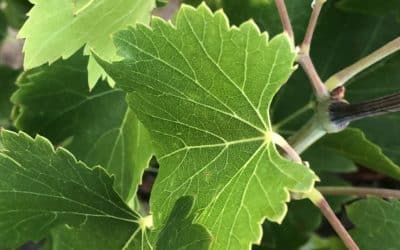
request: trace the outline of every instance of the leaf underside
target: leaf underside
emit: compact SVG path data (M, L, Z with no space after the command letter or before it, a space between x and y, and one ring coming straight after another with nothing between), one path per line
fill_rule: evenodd
M183 5L177 15L174 25L154 17L151 28L139 24L136 28L118 33L115 38L116 47L123 60L112 64L101 61L101 65L120 87L129 92L128 102L155 141L157 158L162 166L152 193L151 205L157 227L162 227L173 204L181 196L192 195L196 198L195 209L197 213L195 220L209 229L214 239L212 249L246 249L261 239L261 224L265 218L281 222L287 210L285 202L289 201L289 190L296 192L306 192L311 189L316 178L312 171L301 165L287 161L280 156L271 140L271 128L269 116L269 107L273 97L292 72L295 53L293 46L284 34L275 37L269 41L266 33L261 34L254 23L250 21L238 27L229 27L227 19L223 12L219 11L214 14L204 5L196 9Z

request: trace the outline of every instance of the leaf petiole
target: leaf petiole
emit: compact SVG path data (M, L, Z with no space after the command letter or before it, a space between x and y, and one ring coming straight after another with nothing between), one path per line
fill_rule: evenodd
M329 195L343 195L362 196L360 197L369 196L374 196L389 199L400 199L400 190L389 189L379 188L355 187L351 186L347 187L324 186L322 187L318 187L318 189L322 194Z
M330 224L338 235L342 240L346 247L351 250L358 250L359 248L350 235L344 227L331 208L326 200L323 196L318 190L314 188L312 191L307 194L307 198L316 206L318 207L324 216L329 222Z
M367 56L361 59L355 63L351 65L336 73L330 77L328 79L325 83L326 86L330 91L340 86L343 86L346 82L359 73L377 62L390 55L400 50L400 37L396 38L382 47L373 52Z

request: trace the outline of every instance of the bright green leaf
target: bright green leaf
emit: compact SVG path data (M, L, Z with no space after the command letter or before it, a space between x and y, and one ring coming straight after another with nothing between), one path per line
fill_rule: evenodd
M93 50L100 56L107 60L113 60L117 59L115 48L112 43L111 35L117 31L128 26L141 22L147 23L155 4L153 0L101 0L93 1L85 0L81 1L77 0L32 0L34 6L29 13L29 18L20 31L19 38L25 38L24 50L25 54L24 65L27 70L47 62L52 63L61 57L68 58L85 45L85 51ZM102 73L100 66L92 63L89 68L89 86L93 87Z
M50 66L45 66L24 72L18 81L19 89L14 93L12 100L16 105L18 111L15 120L16 127L33 135L38 133L45 136L57 145L65 145L75 156L91 165L100 165L106 168L109 173L115 176L114 188L124 199L128 200L134 195L141 180L143 170L148 167L148 163L152 155L152 148L150 139L147 132L132 112L128 109L125 99L125 93L117 89L111 89L105 82L101 82L90 92L85 84L87 75L86 66L88 58L77 53L66 61L60 60Z
M62 148L54 149L47 139L39 136L34 139L23 133L16 133L3 130L1 134L1 141L4 147L0 154L0 232L0 242L3 247L17 246L28 240L37 240L46 235L52 227L62 224L67 224L73 227L84 226L88 221L101 224L105 220L112 220L119 224L121 231L132 234L138 227L137 222L138 216L130 210L112 189L112 180L101 167L90 169L82 162L78 162L69 152Z
M393 250L400 249L400 243L399 239L400 235L400 201L396 200L391 201L387 201L375 198L370 198L365 200L361 200L351 204L346 208L347 213L355 228L351 232L351 234L361 249L366 250L374 250L378 249Z
M5 66L0 66L0 76L1 74L0 81L0 127L8 127L10 124L10 118L11 114L12 104L10 101L10 98L14 90L16 89L15 82L19 72L11 69Z
M220 11L213 15L204 4L197 9L183 5L175 20L175 25L157 18L153 19L151 29L143 25L117 34L115 43L124 60L112 64L102 63L105 69L119 86L129 92L128 100L131 107L149 131L157 146L156 154L161 166L152 194L151 208L155 217L156 226L162 226L175 201L181 196L192 195L196 198L195 210L199 213L195 221L206 226L214 237L212 249L244 249L261 239L261 224L265 218L281 222L287 210L285 202L289 201L289 190L296 192L306 192L312 189L316 176L304 166L287 161L280 156L271 140L271 128L269 116L269 107L273 97L292 72L295 55L294 47L283 33L269 40L266 33L261 34L254 23L250 21L238 27L229 28L226 16Z

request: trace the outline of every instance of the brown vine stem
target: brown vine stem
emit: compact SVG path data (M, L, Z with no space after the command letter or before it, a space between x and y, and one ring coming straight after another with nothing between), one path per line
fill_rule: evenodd
M289 36L292 40L293 42L294 40L294 35L291 23L284 0L275 0L276 6L278 10L279 14L282 24L284 30Z
M400 199L400 190L387 189L379 188L355 187L341 187L329 186L326 186L322 187L318 187L318 189L322 194L331 195L347 195L364 197L367 196L373 196L385 198L390 199Z
M312 39L315 29L322 7L326 0L314 0L312 5L313 9L306 32L303 42L300 46L300 50L298 56L297 61L302 67L310 80L314 93L318 101L328 100L329 96L329 93L325 85L321 80L315 68L309 53Z
M391 41L382 47L373 52L367 56L361 59L355 63L349 66L329 77L325 84L330 91L338 87L343 85L350 79L362 71L367 68L386 57L400 50L400 37L398 37Z
M359 250L359 248L350 235L344 227L331 208L326 200L318 190L314 189L313 189L309 195L308 198L312 201L314 205L318 207L338 235L342 240L346 247L351 250Z
M312 5L313 10L310 19L306 32L304 39L300 47L302 53L307 54L309 54L311 43L311 42L320 13L323 5L326 1L327 0L314 0L313 4Z
M311 42L315 28L322 6L325 1L321 0L315 0L314 5L313 12L311 16L304 41L303 49L300 47L297 60L305 71L309 78L315 95L317 99L318 103L324 103L330 99L330 95L325 85L321 80L314 66L309 54ZM321 211L347 247L351 250L358 250L359 248L336 216L324 197L322 195L317 189L313 188L307 196ZM299 132L292 137L293 141L297 143L297 150L290 146L290 149L298 153L311 145L309 142L313 142L317 140L326 133L319 121L318 116L314 116ZM292 28L285 4L283 0L275 0L284 29L288 33L291 38L294 38Z

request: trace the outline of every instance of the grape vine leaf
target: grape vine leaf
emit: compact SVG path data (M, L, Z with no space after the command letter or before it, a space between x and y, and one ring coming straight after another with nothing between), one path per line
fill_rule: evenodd
M148 22L153 8L155 4L154 0L118 0L78 1L78 10L74 0L31 0L34 5L29 14L29 18L20 30L19 35L20 38L25 38L24 51L25 53L24 66L27 70L48 62L52 63L61 57L68 58L84 46L87 53L92 50L104 58L111 60L117 59L115 48L112 42L111 35L115 32L129 25L133 25L139 22ZM96 64L94 60L90 60L89 67L89 87L93 87L103 72L100 66Z
M307 192L312 189L316 177L310 169L282 158L277 151L271 139L272 130L269 118L269 107L274 95L287 80L292 72L295 55L294 47L286 35L281 34L268 41L268 35L260 32L251 20L238 27L229 27L227 18L222 11L213 13L204 3L196 9L183 4L173 24L157 18L153 19L151 28L141 25L119 33L115 37L115 43L120 55L125 59L111 64L98 59L106 71L120 87L128 92L128 103L148 130L155 143L157 158L162 166L152 192L151 205L156 227L162 226L166 216L172 205L180 196L193 195L196 199L195 210L199 212L194 221L206 226L213 236L212 249L248 249L252 243L259 242L261 237L261 223L266 219L281 222L287 210L285 202L290 201L289 190L296 192Z
M68 246L88 246L82 249L147 249L152 248L148 235L153 232L147 230L146 218L142 217L130 209L113 189L113 179L99 166L91 168L79 161L69 152L61 147L54 149L48 140L40 136L33 138L22 132L17 133L5 130L1 130L0 135L0 141L4 147L0 152L0 226L1 232L0 237L1 247L16 247L29 240L38 240L47 235L51 229L59 227L70 232L62 231L65 238L61 242L54 234L51 243L63 249L62 244L66 242ZM180 207L175 206L171 213L171 217L176 219L168 222L166 226L175 227L177 231L184 227L193 239L203 239L202 249L207 249L207 232L204 227L192 223L190 219L193 200L189 197L177 201L177 205L184 206ZM168 233L164 238L154 235L156 240L170 240ZM181 242L184 247L188 241L180 240L177 245ZM99 237L93 241L93 236ZM73 243L67 240L72 239Z
M111 174L115 176L114 188L126 201L135 195L142 176L143 170L148 167L149 161L153 155L153 151L150 138L146 130L126 104L124 91L112 89L104 82L100 82L91 92L87 88L87 71L85 67L89 58L82 55L81 50L67 60L59 60L50 66L46 65L24 72L18 80L18 90L12 95L12 102L16 105L14 123L17 128L33 135L40 134L48 138L56 145L63 145L78 158L91 165L101 165Z
M67 224L73 227L83 225L90 221L97 222L111 220L118 222L124 233L131 233L138 228L137 221L139 217L133 212L128 207L112 189L112 180L101 167L90 169L83 163L76 160L72 154L62 148L54 149L48 140L39 136L34 139L22 132L18 133L2 130L0 136L4 148L0 153L0 166L1 170L0 181L0 226L1 230L0 239L2 247L15 247L29 240L37 240L46 235L52 227L62 224Z
M211 240L211 236L205 228L197 224L192 224L193 218L192 208L194 202L193 197L186 196L178 199L170 215L165 227L158 232L142 230L138 236L139 240L134 242L125 249L148 249L167 250L176 249L189 250L193 249L200 250L208 250ZM52 238L51 249L55 250L74 249L90 249L103 250L116 249L122 233L120 229L112 230L113 224L109 225L106 221L102 226L94 223L85 225L77 229L73 229L63 226L52 231Z
M400 200L395 200L387 201L376 198L368 198L370 199L361 200L351 204L345 208L350 219L355 226L355 228L349 232L362 250L371 250L382 249L393 250L400 249L400 241L398 240L400 236Z
M10 119L12 107L12 103L10 101L11 94L13 93L16 88L15 83L15 81L19 73L18 71L11 69L6 66L2 65L0 65L0 72L1 76L0 81L0 127L7 127L11 124Z

